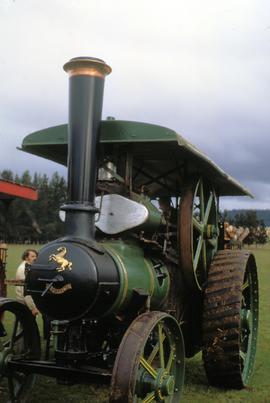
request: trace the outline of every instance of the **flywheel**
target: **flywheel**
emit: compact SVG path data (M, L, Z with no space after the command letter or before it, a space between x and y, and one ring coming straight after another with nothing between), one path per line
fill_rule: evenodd
M201 177L192 181L186 188L181 197L179 215L179 252L181 268L186 282L192 292L202 291L206 283L209 268L212 260L217 250L218 244L218 223L216 195L212 187Z

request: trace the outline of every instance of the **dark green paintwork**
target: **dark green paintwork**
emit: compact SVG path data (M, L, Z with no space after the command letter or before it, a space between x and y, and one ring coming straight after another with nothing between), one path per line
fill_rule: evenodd
M167 269L164 265L160 269L165 275L162 285L159 284L153 264L150 259L145 258L143 249L133 241L112 240L103 242L102 245L105 249L113 258L118 268L120 279L120 289L119 294L114 304L106 314L107 317L110 314L118 314L128 307L132 297L134 289L141 289L149 293L151 298L150 302L151 310L158 309L162 304L168 295L170 284L170 277Z
M144 222L140 229L144 231L145 233L149 232L152 234L157 231L162 222L162 216L161 212L157 207L153 205L151 201L148 197L143 195L139 195L135 193L131 193L131 200L135 201L143 205L147 208L148 212L148 217L146 222Z
M180 166L182 164L187 165L187 171L189 176L200 174L210 179L217 190L220 196L239 195L251 195L249 191L228 175L209 158L180 135L174 131L164 127L145 123L116 120L107 120L101 122L100 131L100 142L105 145L114 144L130 146L133 151L136 159L140 158L147 166L149 161L151 166L148 166L148 171L152 176L159 175L161 171L168 172L174 167L176 163ZM67 160L67 125L60 125L32 133L25 137L22 144L22 150L65 165ZM180 180L177 169L171 176L171 181L174 183ZM187 181L188 177L183 180Z
M108 143L130 142L139 141L137 142L176 141L177 143L177 135L174 131L167 128L156 125L138 122L134 122L117 120L107 120L101 122L100 131L100 141ZM22 146L23 149L35 145L67 145L67 140L68 124L62 125L51 127L30 134L24 138Z

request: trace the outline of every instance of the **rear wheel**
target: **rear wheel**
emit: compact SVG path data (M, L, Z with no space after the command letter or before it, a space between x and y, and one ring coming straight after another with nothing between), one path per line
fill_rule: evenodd
M255 361L258 325L258 285L256 263L253 255L248 252L240 251L225 250L217 253L211 265L208 276L208 283L205 291L204 310L203 336L204 342L203 357L207 378L212 385L230 388L243 388L249 383Z

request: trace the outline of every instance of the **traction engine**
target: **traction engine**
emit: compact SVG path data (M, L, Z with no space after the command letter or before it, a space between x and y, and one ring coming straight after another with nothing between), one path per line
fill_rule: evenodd
M258 323L258 287L255 258L248 251L224 250L220 232L218 209L218 197L227 194L244 195L249 193L188 142L171 130L153 125L109 119L101 122L104 79L112 69L100 59L82 57L71 60L63 66L69 77L69 124L34 133L24 140L23 149L62 163L66 163L66 149L68 143L68 201L60 208L65 214L65 236L42 247L36 262L26 269L25 293L31 295L40 311L50 323L50 339L48 343L53 343L53 351L47 351L45 361L41 356L39 332L35 321L26 307L12 299L0 299L0 314L4 315L1 328L0 374L8 379L10 402L26 401L37 374L56 378L58 383L69 385L77 383L111 382L109 402L179 402L182 398L184 379L185 356L190 357L202 349L207 378L212 385L231 388L243 388L248 384L254 364Z

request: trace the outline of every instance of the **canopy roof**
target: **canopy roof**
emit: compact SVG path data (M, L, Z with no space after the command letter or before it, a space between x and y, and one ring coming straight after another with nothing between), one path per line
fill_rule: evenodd
M141 179L158 178L162 177L163 172L166 176L166 182L181 186L184 180L180 180L179 169L183 169L184 176L191 176L195 174L200 174L210 179L220 196L239 195L247 195L252 196L248 190L227 174L203 153L177 133L167 128L155 125L137 122L122 121L116 120L107 120L101 122L100 129L100 143L107 148L107 156L109 151L113 149L113 145L131 149L136 166L143 166L143 171L137 167L138 174ZM25 137L22 144L22 150L35 155L66 165L67 161L67 156L68 142L67 138L68 126L66 124L52 127L35 132ZM159 186L152 192L157 194Z

